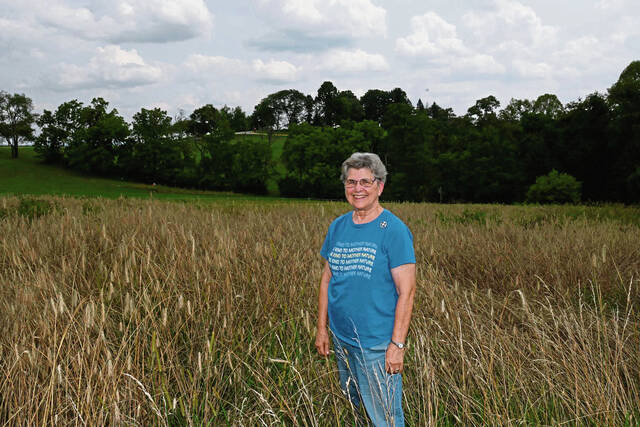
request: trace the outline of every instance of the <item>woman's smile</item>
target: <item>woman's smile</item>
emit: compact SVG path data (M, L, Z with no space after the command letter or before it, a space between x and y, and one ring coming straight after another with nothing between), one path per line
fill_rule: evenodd
M361 215L366 218L371 213L378 210L379 205L378 200L379 196L382 192L384 184L375 178L372 172L369 168L362 168L360 169L350 168L347 177L347 181L356 182L354 187L345 186L345 196L347 200L353 207L358 215ZM362 181L367 181L371 183L369 187L362 186Z

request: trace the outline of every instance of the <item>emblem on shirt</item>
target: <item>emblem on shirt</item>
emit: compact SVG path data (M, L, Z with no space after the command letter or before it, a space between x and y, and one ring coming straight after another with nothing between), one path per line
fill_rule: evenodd
M380 228L384 228L383 229L387 227L387 223L386 221L382 221L381 223L380 221Z

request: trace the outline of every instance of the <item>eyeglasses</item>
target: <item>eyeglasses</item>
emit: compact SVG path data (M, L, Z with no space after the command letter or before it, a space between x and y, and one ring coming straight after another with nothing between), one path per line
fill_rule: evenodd
M359 183L362 187L366 188L370 188L378 178L373 177L375 178L370 179L364 178L359 180L349 179L345 180L344 183L345 187L349 188L353 188L354 187Z

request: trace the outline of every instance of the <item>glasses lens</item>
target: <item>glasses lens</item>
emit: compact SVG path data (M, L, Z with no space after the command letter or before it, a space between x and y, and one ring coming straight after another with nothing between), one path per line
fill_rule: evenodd
M364 178L359 180L347 179L345 182L345 186L350 188L355 186L359 183L361 187L367 188L371 187L375 181L376 179L377 178L370 179L366 179Z

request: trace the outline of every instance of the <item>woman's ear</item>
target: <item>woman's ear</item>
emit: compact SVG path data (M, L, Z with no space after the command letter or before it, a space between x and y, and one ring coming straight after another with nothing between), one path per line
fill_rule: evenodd
M379 197L382 193L384 188L385 183L381 181L378 181L378 195Z

